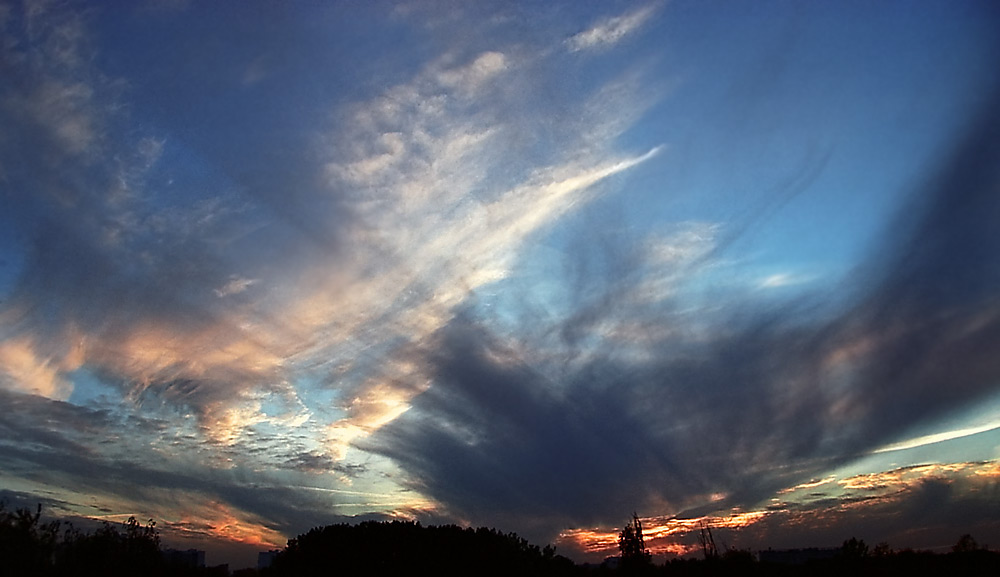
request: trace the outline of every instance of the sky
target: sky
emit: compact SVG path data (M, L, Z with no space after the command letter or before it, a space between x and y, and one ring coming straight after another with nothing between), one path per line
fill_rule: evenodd
M0 3L0 495L10 507L42 503L48 516L76 522L155 518L166 546L207 550L208 564L253 565L257 554L321 524L397 518L497 527L586 562L616 553L616 534L636 511L658 560L697 551L697 530L708 525L727 548L836 546L849 537L944 552L963 534L1000 546L1000 126L1000 15L994 2L605 1L601 2L87 2L31 0Z

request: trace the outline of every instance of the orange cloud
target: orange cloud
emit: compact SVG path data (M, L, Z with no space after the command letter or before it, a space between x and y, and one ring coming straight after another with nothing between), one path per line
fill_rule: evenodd
M284 535L268 527L257 517L215 501L199 506L196 511L184 513L177 521L165 520L162 524L163 528L181 539L201 539L220 540L256 546L266 549L283 546L287 540Z
M968 469L973 465L967 463L955 463L951 464L929 464L900 468L889 471L858 475L838 481L840 485L849 490L876 490L880 489L895 490L900 490L920 479L932 477L942 477Z
M699 532L703 527L737 529L748 527L762 520L772 513L768 511L752 511L748 512L734 511L731 514L688 518L664 517L651 517L642 519L644 540L651 553L658 555L686 555L698 550L697 546L681 542L684 538ZM611 531L599 529L575 529L561 532L557 542L571 545L587 554L603 554L608 556L618 554L618 533L617 529Z
M64 400L68 399L74 386L62 377L59 364L39 353L34 343L28 339L13 339L0 343L0 387L16 391L40 395L51 399Z

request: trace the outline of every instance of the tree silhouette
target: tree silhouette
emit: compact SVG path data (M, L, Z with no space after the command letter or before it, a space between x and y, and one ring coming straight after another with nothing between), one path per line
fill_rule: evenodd
M66 536L57 556L58 565L64 569L75 568L85 569L86 573L98 574L107 576L143 574L148 575L162 574L166 564L160 550L159 536L152 519L142 526L133 516L119 526L106 522L92 533L83 533L72 528L66 531Z
M719 554L710 525L703 521L699 533L699 541L701 545L705 561L711 560L715 560L719 558Z
M840 557L847 560L858 560L866 558L869 556L869 546L862 540L853 537L843 542L840 552Z
M41 509L40 503L34 515L27 509L22 508L12 511L5 511L5 503L0 502L0 557L13 575L41 575L50 574L53 569L53 558L58 542L59 522L55 521L47 523L40 523Z
M41 504L34 513L24 508L7 512L4 502L0 503L0 573L14 575L50 576L97 575L109 577L141 574L150 577L168 574L159 546L159 536L152 519L145 525L141 524L132 516L120 527L106 522L93 533L84 533L68 523L57 521L41 522Z
M956 544L952 547L952 551L956 553L967 553L976 551L980 549L978 544L974 538L969 534L963 534Z
M621 568L625 570L632 570L651 565L651 556L647 549L645 548L641 522L636 513L633 513L633 518L623 529L619 536L619 547L621 554Z
M872 556L880 558L884 558L893 555L893 551L887 542L884 541L877 544L872 551Z

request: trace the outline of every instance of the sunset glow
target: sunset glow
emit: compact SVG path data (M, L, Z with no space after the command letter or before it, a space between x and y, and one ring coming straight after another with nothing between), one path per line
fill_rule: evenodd
M496 527L583 562L615 555L618 533L635 512L656 560L698 554L703 528L731 549L830 546L854 536L899 547L945 548L963 534L1000 544L1000 363L1000 233L1000 112L1000 19L992 2L666 2L245 2L13 0L0 10L0 502L84 525L155 518L165 546L192 547L237 570L315 526L390 519Z

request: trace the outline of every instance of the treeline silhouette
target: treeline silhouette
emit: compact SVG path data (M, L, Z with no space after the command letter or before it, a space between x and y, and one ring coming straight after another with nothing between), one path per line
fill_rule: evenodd
M555 553L555 547L540 548L513 534L485 528L473 529L454 526L424 526L416 522L365 522L358 525L342 524L316 528L288 542L288 546L276 555L272 566L260 572L261 577L310 577L322 575L346 575L391 576L411 574L439 576L477 575L483 576L557 576L601 577L614 575L659 577L768 576L788 577L811 576L825 577L905 575L912 576L999 576L1000 572L1000 554L979 546L970 535L962 536L949 554L907 550L896 552L883 542L871 549L861 540L850 538L840 548L801 550L797 560L774 561L762 552L759 557L749 550L717 548L709 528L702 529L702 556L693 558L676 558L661 564L654 562L643 541L641 521L633 514L633 519L622 531L619 541L620 556L599 565L578 565Z
M356 575L403 575L411 573L440 576L462 575L501 576L557 576L574 574L576 567L571 560L555 554L555 547L540 548L515 534L484 528L462 528L454 525L422 526L419 522L403 521L368 522L355 525L340 524L316 528L289 541L287 547L276 556L271 566L262 575L308 577L333 574Z
M863 541L852 537L835 549L806 549L775 551L762 551L757 554L745 549L726 549L723 553L718 549L709 528L702 528L700 538L702 553L700 558L675 558L660 565L654 564L642 545L642 540L628 531L628 525L619 538L621 554L618 573L625 575L676 577L754 576L766 577L880 577L888 575L927 576L1000 576L1000 553L979 546L971 535L963 535L949 553L943 554L907 549L899 551L892 550L887 543L880 543L872 549ZM598 572L611 573L606 566L602 566Z
M835 550L829 557L803 560L795 562L777 562L764 560L745 550L729 551L714 558L676 558L656 567L652 565L643 570L628 572L633 575L658 575L674 577L755 576L766 577L881 577L889 575L904 575L911 577L989 576L994 577L1000 575L1000 553L983 549L975 551L939 554L928 551L916 551L909 549L888 552L881 555L852 556L842 550Z
M174 563L161 552L159 534L152 519L143 525L133 516L120 525L105 522L95 530L86 533L70 523L56 520L43 522L41 518L41 504L34 512L23 507L9 512L4 502L0 502L0 575L42 577L66 577L89 576L123 577L127 576L160 577L213 575L211 570Z
M702 556L674 559L657 565L642 540L642 526L635 514L618 539L621 555L599 565L577 565L550 546L539 547L516 535L486 528L464 528L453 525L426 526L410 521L369 521L354 525L341 524L318 527L291 540L274 556L270 568L239 570L234 575L269 577L310 577L322 575L353 575L506 576L601 577L605 576L692 577L729 576L825 577L901 575L916 576L1000 576L1000 553L981 546L969 535L963 535L948 554L912 550L894 551L885 542L871 548L863 541L851 537L840 548L754 553L748 550L717 548L709 527L701 529ZM121 524L106 523L87 533L64 521L41 521L41 508L9 510L0 501L0 575L53 577L100 576L184 577L228 574L228 567L202 568L179 562L161 550L156 522L139 523L134 516Z

